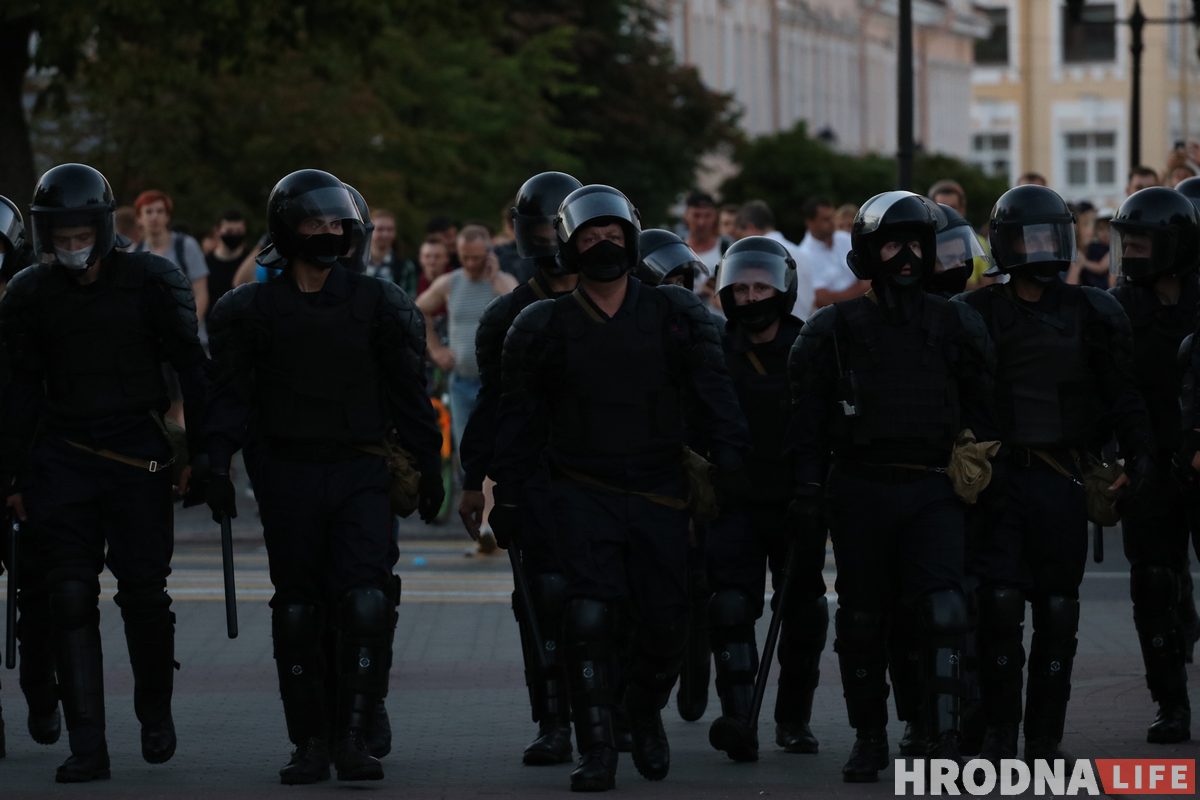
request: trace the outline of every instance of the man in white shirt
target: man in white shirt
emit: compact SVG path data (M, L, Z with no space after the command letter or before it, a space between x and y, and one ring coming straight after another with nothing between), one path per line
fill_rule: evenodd
M807 234L798 247L799 253L797 257L798 271L801 276L807 274L813 290L812 304L809 312L834 303L849 300L866 293L870 288L870 282L858 280L847 266L846 257L851 248L851 234L835 230L834 207L829 201L818 198L808 201L803 208Z
M714 199L711 195L701 191L691 191L685 199L684 223L687 227L686 243L696 254L708 270L708 278L713 275L724 251L732 242L721 235L718 228L718 210ZM701 288L707 277L698 274L696 283L697 289Z
M789 240L775 228L775 218L769 206L763 200L754 200L746 203L739 209L736 226L739 238L756 235L765 236L781 243L788 251L797 265L797 298L791 314L802 320L806 320L813 310L814 290L811 273L801 266L801 248Z

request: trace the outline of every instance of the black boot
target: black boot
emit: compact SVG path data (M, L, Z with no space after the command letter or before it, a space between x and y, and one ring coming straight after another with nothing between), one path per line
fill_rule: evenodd
M782 624L779 645L779 676L775 712L777 745L789 753L814 754L819 751L819 744L810 727L813 698L819 679L820 658L826 643L829 618L826 598L822 596L813 600L790 602Z
M1190 708L1187 687L1185 652L1188 647L1187 636L1181 627L1181 618L1186 616L1178 572L1168 567L1137 565L1131 572L1131 593L1134 603L1134 620L1145 667L1147 684L1152 698L1159 706L1157 715L1147 732L1147 742L1159 744L1178 743L1190 739Z
M682 719L689 722L699 720L706 711L711 673L712 656L708 628L708 608L710 594L704 569L693 567L689 572L689 612L686 645L679 678L679 686L676 699L679 713Z
M576 737L579 744L580 756L577 766L570 774L570 791L583 792L596 792L614 789L618 756L612 741L612 707L575 705L574 709Z
M382 764L370 752L365 742L365 733L382 697L386 694L391 654L391 634L394 629L394 608L384 591L374 587L357 587L346 592L340 602L338 618L338 660L337 667L339 689L333 746L333 757L338 779L345 781L381 780L383 776Z
M157 608L123 608L122 613L131 667L134 679L134 697L135 713L141 725L141 744L144 761L154 764L167 762L174 754L176 747L176 735L171 713L171 700L173 692L173 677L176 666L174 659L174 614L165 607Z
M755 606L743 591L723 589L713 596L709 604L709 618L711 634L711 647L716 662L716 685L722 712L720 717L711 724L709 732L710 744L733 760L740 762L755 762L759 758L757 731L749 725L759 660L754 631Z
M43 586L39 592L23 586L18 601L20 616L18 623L20 687L26 699L28 710L27 726L32 739L39 744L48 745L56 743L61 735L61 715L59 709L59 698L51 637L52 633L48 597Z
M81 582L66 582L56 587L52 596L54 648L70 748L72 755L58 770L56 777L57 782L83 782L110 777L109 762L106 745L102 650L99 632L99 618L96 589Z
M328 780L330 776L328 743L322 738L312 737L298 744L289 761L279 772L281 783L285 785L306 785Z
M570 762L572 758L572 745L570 725L570 711L565 689L564 673L558 668L550 679L546 680L542 693L542 707L540 711L539 734L526 748L523 755L523 763L532 766L545 766Z
M648 780L657 781L665 778L670 769L670 749L661 718L661 709L667 698L645 690L635 684L630 686L626 693L626 705L629 715L633 741L632 758L639 773Z
M1025 720L1025 759L1032 764L1035 759L1070 759L1059 747L1064 731L1066 711L1069 700L1079 614L1078 600L1057 596L1052 596L1034 604L1034 633L1031 644Z
M1190 724L1191 718L1189 701L1185 695L1180 702L1169 704L1164 702L1160 704L1158 714L1148 730L1147 739L1148 743L1165 744L1171 744L1189 741L1191 737Z
M1019 723L1000 723L995 725L989 725L985 730L980 752L980 756L998 766L1003 759L1016 759L1018 751Z
M878 773L886 768L890 763L886 729L859 729L850 756L842 770L844 783L869 783L878 781Z
M390 753L392 742L392 734L389 717L387 712L385 700L381 697L376 704L368 720L365 735L365 740L368 750L373 757L381 759Z
M384 776L382 766L379 760L370 754L363 738L363 725L370 712L370 703L363 703L362 707L352 712L345 722L345 726L334 744L334 752L333 757L339 781L356 781L381 780Z
M633 741L629 716L626 710L622 696L620 700L612 709L612 719L614 746L619 753L632 753L633 747Z

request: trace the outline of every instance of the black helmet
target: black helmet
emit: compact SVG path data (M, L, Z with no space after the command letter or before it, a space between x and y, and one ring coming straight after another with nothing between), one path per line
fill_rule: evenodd
M23 218L17 206L6 197L0 195L0 241L6 246L0 254L0 275L4 276L1 280L5 280L17 270L29 264L19 262L26 259L25 252L25 232Z
M1195 176L1186 179L1178 183L1173 189L1188 198L1200 211L1200 176Z
M1036 185L1022 185L1009 190L1000 197L993 208L989 223L989 240L997 272L1005 273L1028 268L1038 280L1052 281L1059 272L1067 269L1075 256L1075 218L1066 202L1052 189Z
M56 166L42 175L37 184L30 209L30 232L36 257L58 262L68 269L82 271L109 254L115 245L114 197L109 183L98 170L83 164L69 163ZM95 227L95 241L85 260L65 265L53 245L53 233L57 227Z
M371 245L374 227L366 200L360 192L348 183L343 183L355 205L360 217L360 221L350 223L351 243L352 250L345 259L346 266L353 271L360 273L365 273L370 263Z
M510 213L517 251L522 258L534 260L538 269L553 274L564 274L565 270L556 258L560 246L554 231L555 217L562 202L570 193L582 187L581 182L569 175L561 172L549 171L537 174L526 180L517 193L515 204Z
M937 256L932 274L925 277L924 286L928 292L952 296L963 292L975 267L976 259L982 259L990 266L992 260L967 220L954 209L944 204L936 204L935 213L937 241Z
M303 259L328 268L351 249L354 224L363 222L353 199L343 183L330 173L314 169L305 169L291 173L280 180L272 190L268 200L268 226L270 237L278 253L288 260ZM301 235L298 231L302 222L313 217L342 221L343 227L342 234Z
M616 280L637 267L639 260L638 238L641 230L640 217L636 209L624 194L609 185L592 184L575 190L564 199L557 212L555 226L559 242L558 258L565 271L570 273L579 272L592 279L602 281ZM625 245L621 247L611 242L599 244L587 251L596 250L592 257L583 258L577 249L576 236L585 227L618 223L624 230Z
M671 231L660 229L650 229L642 232L639 237L639 248L641 259L635 274L643 283L656 286L668 281L673 275L682 275L683 285L690 290L694 289L696 272L709 275L708 269L694 252L681 238Z
M899 286L915 285L933 272L936 259L935 204L926 198L908 191L896 190L879 194L866 201L855 215L851 231L852 248L847 257L847 264L855 275L862 280L873 280L885 278ZM880 258L880 249L888 242L918 241L922 253L918 258L907 246L886 262ZM906 266L911 267L911 275L905 276L899 273Z
M796 263L788 249L780 242L765 236L748 236L737 241L727 249L717 269L717 288L723 312L729 320L744 325L751 330L762 330L778 319L791 313L796 300L797 288ZM734 288L738 285L764 284L776 289L776 294L770 298L737 305Z
M1163 187L1148 187L1134 193L1125 200L1111 220L1110 268L1114 274L1136 284L1150 282L1163 274L1184 275L1195 270L1200 253L1200 216L1192 202L1178 191Z

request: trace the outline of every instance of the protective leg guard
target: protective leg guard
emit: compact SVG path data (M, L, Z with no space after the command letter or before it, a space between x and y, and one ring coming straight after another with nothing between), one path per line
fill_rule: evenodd
M626 692L625 706L629 714L632 738L632 755L635 766L641 775L649 780L661 780L668 774L670 763L669 745L661 719L661 710L669 700L670 692L679 674L687 641L687 621L681 618L676 624L639 625L637 632L637 647Z
M272 610L272 626L273 648L289 739L297 746L290 761L280 772L281 782L289 785L314 783L329 778L328 728L330 715L327 705L327 692L325 684L326 662L322 639L324 616L319 607L304 603L277 604Z
M106 749L102 651L99 631L98 584L78 581L65 581L53 587L51 593L51 608L55 657L61 682L63 708L67 724L71 756L57 769L56 780L61 783L85 782L110 777L109 757Z
M371 755L380 760L391 752L392 740L392 732L385 702L387 681L384 685L385 692L378 699L369 719L364 735L364 740ZM388 636L388 646L385 670L389 676L393 660L394 639L401 594L401 577L393 574L388 597L392 607L391 618L392 622Z
M961 698L963 689L960 670L962 649L968 626L968 613L965 598L958 590L943 590L926 595L922 600L921 608L923 667L923 691L922 714L930 742L929 756L935 758L961 760L959 746L961 723Z
M692 565L689 571L689 613L687 623L687 638L680 672L677 696L677 707L681 718L687 721L696 721L702 717L707 707L709 686L711 678L712 651L710 645L708 627L708 608L711 592L708 586L706 570L703 565Z
M61 715L59 711L59 697L53 649L49 594L45 585L22 585L18 598L19 617L17 631L20 652L19 669L19 682L28 706L27 726L32 739L39 744L48 745L56 743L61 735Z
M899 743L900 754L911 757L924 756L928 750L929 742L924 718L922 714L922 653L919 646L920 632L919 626L915 624L920 611L906 606L893 616L888 633L888 663L897 717L905 723L904 733Z
M174 671L177 667L174 657L174 615L169 609L170 599L162 586L128 587L119 585L117 597L123 618L128 651L135 685L134 692L135 713L141 725L141 740L143 757L149 763L164 763L172 757L176 748L176 735L171 713Z
M745 593L737 590L722 590L713 596L709 603L709 627L716 666L716 685L723 713L709 728L709 741L714 748L725 753L736 762L758 761L757 731L749 725L759 658L755 641L753 607Z
M615 610L604 602L586 598L574 598L567 606L565 622L565 639L571 700L580 759L570 776L571 791L603 791L615 788L617 753L613 736L613 707L617 699L611 673L614 658L612 617Z
M834 647L837 652L850 724L857 730L856 741L850 757L842 769L844 782L877 782L879 770L886 768L888 761L888 749L886 732L888 687L885 674L887 665L883 618L878 615L839 607L835 616L836 637Z
M1190 739L1190 706L1188 697L1185 658L1186 641L1180 625L1181 609L1181 583L1178 571L1169 567L1149 565L1134 567L1131 573L1131 597L1133 601L1135 624L1146 670L1146 680L1152 698L1159 706L1158 715L1147 731L1147 741L1151 743L1175 743Z
M962 731L961 742L963 755L974 756L980 753L985 732L986 723L979 681L979 666L980 662L978 646L979 612L977 592L973 588L966 593L968 612L968 630L965 639L961 669L963 685L962 712Z
M1040 758L1050 759L1064 757L1058 747L1062 739L1066 712L1070 694L1070 683L1077 642L1076 636L1079 619L1079 603L1076 599L1059 596L1049 596L1033 603L1034 632L1031 645L1025 724L1025 758L1030 761Z
M1022 707L1022 686L1025 655L1022 637L1025 614L1025 595L1017 588L992 586L981 588L978 594L980 610L978 643L980 664L979 679L987 726L981 751L982 756L997 763L1002 759L1015 758Z
M532 576L531 584L539 630L543 639L543 669L538 670L540 690L537 694L541 705L539 709L535 708L535 719L539 724L539 735L525 748L522 762L531 766L551 765L570 762L572 755L569 700L566 684L566 673L559 644L563 628L563 612L566 602L566 577L558 573L543 573ZM532 666L537 670L537 661ZM531 665L527 664L527 675Z
M380 700L387 692L388 671L391 660L391 636L395 622L394 607L383 590L375 587L358 587L348 590L340 602L338 614L338 660L337 665L339 689L333 746L333 753L338 779L347 781L380 780L384 776L380 761L370 754L365 742L364 733Z
M1181 626L1183 633L1185 645L1185 663L1193 663L1195 645L1200 639L1200 615L1197 611L1195 600L1189 560L1185 559L1180 571L1181 583ZM1193 538L1197 537L1197 533L1193 532Z
M790 602L782 622L778 648L779 676L775 712L777 745L789 753L816 754L820 744L810 730L813 697L820 678L819 663L826 643L829 619L827 599L823 596L815 599L797 599Z

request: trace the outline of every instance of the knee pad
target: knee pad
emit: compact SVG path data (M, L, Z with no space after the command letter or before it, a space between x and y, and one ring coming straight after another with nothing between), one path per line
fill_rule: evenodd
M987 587L980 590L978 594L980 621L980 629L993 631L1009 629L1020 629L1025 620L1025 596L1021 590L1010 587Z
M165 581L155 581L144 583L134 583L118 581L118 588L114 599L121 611L123 620L127 623L148 623L159 622L169 615L171 599L165 588Z
M727 629L748 627L752 628L754 621L754 608L750 599L744 592L734 589L724 589L713 595L708 601L708 615L709 623L712 629Z
M343 635L357 640L381 638L388 635L392 628L393 606L385 592L375 587L355 587L344 593L339 606L339 628Z
M934 637L961 636L967 632L969 625L969 618L966 600L958 590L941 590L925 595L921 601L921 620L926 633Z
M276 606L272 609L272 633L277 659L280 647L293 647L298 643L319 642L322 632L322 616L315 605L303 603L289 603Z
M1134 567L1131 573L1130 593L1133 604L1144 611L1152 613L1167 613L1178 603L1180 595L1180 576L1176 570L1168 567L1149 565Z
M794 655L798 657L803 654L816 655L823 651L826 643L829 620L827 598L823 595L815 599L790 601L784 613L779 644L780 659L790 658Z
M1037 600L1033 605L1033 617L1035 633L1040 634L1056 639L1074 639L1078 629L1080 606L1077 599L1054 595Z
M98 602L99 590L98 585L81 581L63 581L52 588L50 598L51 612L55 625L61 630L70 630L98 624L99 620Z
M839 608L835 614L836 650L840 653L867 652L883 651L885 647L883 617L878 614Z
M566 626L571 640L577 642L605 641L612 636L612 624L613 610L610 604L589 598L574 598L567 606Z

